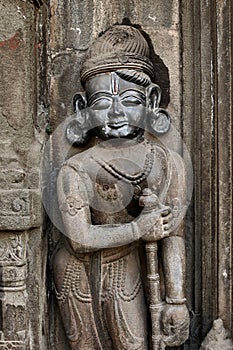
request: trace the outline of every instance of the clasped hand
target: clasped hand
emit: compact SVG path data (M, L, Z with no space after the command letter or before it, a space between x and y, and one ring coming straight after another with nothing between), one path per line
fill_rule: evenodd
M162 329L165 337L164 340L165 344L170 347L178 346L184 343L187 339L189 335L189 313L187 308L185 304L177 305L167 304L164 309L162 315Z
M172 226L173 222L172 223L173 216L169 207L165 207L162 209L155 210L145 211L142 213L138 223L139 225L139 229L146 233L142 235L142 239L147 242L156 241L169 236L169 235L172 230Z

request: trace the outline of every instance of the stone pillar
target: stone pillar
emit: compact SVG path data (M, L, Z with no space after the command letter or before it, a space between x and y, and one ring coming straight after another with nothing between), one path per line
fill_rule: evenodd
M221 318L228 332L232 332L232 248L232 107L232 1L203 1L182 1L181 12L182 28L183 86L183 115L184 139L192 151L195 174L194 206L187 227L187 239L189 251L189 265L193 268L189 270L188 283L190 294L190 304L193 311L193 317L191 331L191 339L187 349L198 349L200 343L212 326L213 320Z

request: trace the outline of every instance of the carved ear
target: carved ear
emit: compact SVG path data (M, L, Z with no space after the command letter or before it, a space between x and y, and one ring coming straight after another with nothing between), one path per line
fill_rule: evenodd
M82 117L79 113L78 119L77 117L75 118L70 121L69 122L66 127L66 138L71 145L76 147L84 145L88 140L89 139L88 130L83 122Z
M148 88L147 89L147 98L148 108L152 110L159 108L160 101L161 99L161 90L159 86L155 84L150 84Z
M160 102L161 98L161 90L159 86L155 84L151 84L147 89L148 112L148 119L149 127L154 134L158 135L162 135L168 132L169 131L171 122L169 113L165 110L159 107Z
M74 112L76 113L74 117L70 120L68 122L66 128L66 137L69 143L76 147L84 145L87 142L89 137L88 132L89 127L88 126L88 113L86 109L85 111L86 106L86 102L85 95L80 93L77 93L73 98L73 104Z
M86 106L86 99L84 94L78 93L79 94L75 94L73 98L73 104L74 112L80 111L81 110L85 108Z

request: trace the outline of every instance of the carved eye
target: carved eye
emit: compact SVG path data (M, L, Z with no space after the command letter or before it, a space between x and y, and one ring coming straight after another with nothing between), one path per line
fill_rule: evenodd
M143 101L140 99L136 97L130 96L123 98L121 102L123 106L128 107L133 107L143 104Z
M101 98L97 100L92 103L90 107L95 110L102 110L110 108L111 104L111 100L106 98Z

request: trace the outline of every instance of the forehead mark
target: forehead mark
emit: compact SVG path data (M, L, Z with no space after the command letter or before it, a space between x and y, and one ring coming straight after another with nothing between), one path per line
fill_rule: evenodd
M119 79L117 75L113 72L112 74L111 72L111 91L113 95L117 95L119 90Z

